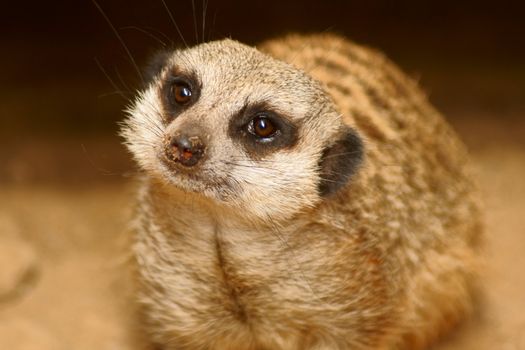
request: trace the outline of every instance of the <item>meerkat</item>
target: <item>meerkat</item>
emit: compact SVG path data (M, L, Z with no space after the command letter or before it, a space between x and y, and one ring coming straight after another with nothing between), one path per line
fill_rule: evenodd
M251 47L228 38L160 54L151 65L151 79L129 108L121 135L144 174L139 192L134 251L139 283L138 297L144 310L144 322L153 343L162 349L325 349L425 349L469 313L477 271L481 229L479 208L464 146L414 82L380 53L332 34L315 35L291 35Z

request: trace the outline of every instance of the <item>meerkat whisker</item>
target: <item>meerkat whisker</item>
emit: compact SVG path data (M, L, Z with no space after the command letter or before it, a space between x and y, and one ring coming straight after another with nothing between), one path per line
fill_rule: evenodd
M135 60L128 47L125 43L121 36L110 20L109 18L104 11L97 2L96 0L92 0L92 2L95 6L99 12L108 24L114 34L121 44L127 55L130 60L131 63L142 83L144 83L144 79L140 70Z
M183 43L186 48L190 48L189 47L180 29L175 20L171 11L164 0L160 0L164 7L168 15L178 34Z
M136 26L123 26L125 27L120 27L120 30L135 30L146 35L157 42L158 43L162 46L167 48L167 44L161 39L160 38L149 31L143 28Z
M127 100L126 94L133 94L129 91L125 91L119 88L116 84L111 78L103 67L99 60L96 58L94 59L98 67L103 74L115 90L113 93L119 94L121 97Z

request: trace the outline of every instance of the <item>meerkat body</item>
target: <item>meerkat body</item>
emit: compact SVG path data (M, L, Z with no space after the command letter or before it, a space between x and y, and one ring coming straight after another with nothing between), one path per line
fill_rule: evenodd
M330 35L288 37L264 43L258 50L230 40L209 43L164 55L153 71L152 81L131 106L123 134L136 160L146 172L140 193L135 250L146 324L155 343L166 349L422 349L458 322L470 309L471 284L475 273L480 226L474 188L470 181L466 151L438 113L430 106L416 85L380 54Z

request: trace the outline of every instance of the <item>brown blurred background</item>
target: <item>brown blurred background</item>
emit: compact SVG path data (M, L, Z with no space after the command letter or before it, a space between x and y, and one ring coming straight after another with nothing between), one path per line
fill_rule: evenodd
M91 0L54 2L42 1L5 3L0 16L0 134L2 145L0 152L0 181L14 182L37 181L52 182L56 180L74 183L111 178L100 173L121 173L130 167L116 137L117 124L123 117L122 111L140 81L123 47ZM291 31L312 32L331 30L344 34L357 41L383 50L407 72L418 79L434 103L453 121L464 116L480 118L496 118L502 123L510 123L525 111L525 7L521 2L457 1L424 2L420 1L258 1L210 0L207 6L205 33L206 40L229 36L251 44ZM145 2L120 0L98 1L139 65L143 67L150 55L165 45L181 45L181 39L160 0ZM196 43L192 0L167 1L175 20L189 43ZM200 42L202 37L203 0L195 0L195 10ZM126 98L117 95L109 80L113 80Z
M140 81L124 47L91 0L73 1L11 1L0 6L0 349L100 349L137 349L130 329L129 278L124 262L129 254L127 226L132 213L134 168L117 134L118 124ZM364 44L381 49L413 77L417 78L433 103L441 110L470 147L487 210L487 263L484 269L485 296L476 318L446 340L438 349L525 350L525 221L523 217L525 206L525 3L518 1L322 1L318 0L266 1L208 0L204 38L215 39L229 36L251 44L288 32L336 31ZM97 1L123 40L140 68L157 49L182 44L177 31L161 1ZM189 44L202 40L203 0L195 0L195 17L191 0L166 0L175 20Z

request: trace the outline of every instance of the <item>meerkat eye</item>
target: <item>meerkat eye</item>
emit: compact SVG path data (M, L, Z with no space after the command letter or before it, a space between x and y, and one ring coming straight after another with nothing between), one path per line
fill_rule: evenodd
M291 147L295 144L298 138L298 126L294 124L293 120L290 116L266 103L262 102L261 103L248 105L243 108L236 114L231 117L228 129L228 133L231 138L243 145L248 154L256 158L268 153Z
M192 91L189 85L183 82L175 82L172 86L172 92L175 102L181 105L188 103L191 100L192 96Z
M277 132L277 128L271 120L266 116L266 115L262 114L257 116L253 119L249 125L249 131L256 136L263 138L269 138L273 136Z

